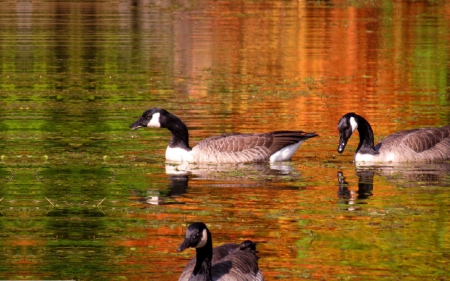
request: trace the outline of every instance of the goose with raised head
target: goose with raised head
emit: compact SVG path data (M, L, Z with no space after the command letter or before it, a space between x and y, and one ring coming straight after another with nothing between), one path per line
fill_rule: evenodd
M429 162L450 159L450 126L414 129L397 132L388 136L382 140L376 145L374 145L374 136L373 131L368 121L361 116L354 113L348 113L343 115L338 124L338 129L340 136L338 148L339 153L343 152L348 140L354 131L358 130L360 139L354 158L355 163L362 165L366 164L369 165L380 163L424 162Z
M236 244L225 244L213 249L212 242L212 236L205 224L201 222L191 224L187 229L186 235L184 240L177 251L182 251L189 247L196 249L196 256L188 263L178 281L259 281L263 281L264 279L261 271L258 266L258 258L255 243L249 240L244 241L240 245Z
M175 115L161 108L151 108L143 113L143 115L137 121L130 125L130 128L134 130L142 127L159 128L167 128L172 134L171 140L166 150L166 161L173 162L206 163L239 163L262 162L268 161L273 162L285 161L290 160L292 156L299 147L303 141L309 138L316 137L316 133L308 133L301 131L276 131L265 133L242 134L238 133L225 134L207 138L200 142L192 148L189 145L189 134L186 125Z

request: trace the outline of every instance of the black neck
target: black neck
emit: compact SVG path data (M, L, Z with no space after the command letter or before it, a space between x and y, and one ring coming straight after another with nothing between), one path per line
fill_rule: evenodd
M172 138L169 144L170 147L179 147L184 148L189 150L191 149L189 145L189 135L188 130L185 124L176 116L170 113L168 117L167 115L166 125L165 127L169 130L170 130L172 134Z
M375 151L374 144L374 136L373 131L369 123L362 117L358 115L357 114L356 119L358 126L358 130L360 137L360 141L357 150L357 152L366 153L378 153Z
M212 276L211 275L211 265L213 248L212 245L211 233L208 230L207 235L208 235L206 244L204 247L198 248L196 250L196 264L192 274L194 276L203 276L202 280L211 280Z

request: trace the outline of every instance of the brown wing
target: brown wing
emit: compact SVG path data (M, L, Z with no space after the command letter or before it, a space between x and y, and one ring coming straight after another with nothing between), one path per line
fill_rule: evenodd
M216 162L254 162L265 161L269 159L271 155L280 149L287 146L318 135L314 133L305 133L301 131L275 131L275 132L256 134L227 134L208 138L202 141L192 148L199 155L198 162L207 162L213 159Z
M256 251L246 248L248 249L238 250L234 251L222 259L212 267L212 280L234 280L247 281L264 280L258 266L258 258L256 255Z
M227 255L234 251L239 249L241 245L237 244L231 243L227 243L214 248L213 249L212 265L214 265L223 258ZM182 273L179 279L180 280L188 280L194 269L196 261L196 257L194 256L188 263Z
M272 154L285 147L316 136L318 135L314 133L308 133L301 131L276 131L271 133L269 133L273 135L273 141L270 147L269 146L270 154Z
M401 145L405 146L414 151L418 153L431 149L441 142L449 138L450 136L450 125L445 127L435 128L425 128L414 130L409 131L409 133L404 136L401 141Z
M269 149L271 154L282 148L318 135L314 133L306 133L302 131L275 131L270 133L240 134L236 133L230 134L226 134L210 137L202 141L195 146L199 149L212 148L219 152L237 152L257 147L263 147Z
M206 147L222 153L225 152L238 152L256 147L269 147L273 142L273 137L270 133L262 134L239 134L236 133L232 134L225 134L208 138L202 141L195 146L198 148L205 149Z

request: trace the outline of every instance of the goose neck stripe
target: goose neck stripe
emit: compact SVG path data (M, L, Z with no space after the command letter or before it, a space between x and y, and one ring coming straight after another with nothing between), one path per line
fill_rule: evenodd
M354 132L358 127L358 125L354 117L351 117L350 119L350 123L352 128L352 132Z

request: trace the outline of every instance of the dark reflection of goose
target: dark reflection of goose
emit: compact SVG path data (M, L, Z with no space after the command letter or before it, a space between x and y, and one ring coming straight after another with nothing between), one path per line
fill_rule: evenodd
M236 164L193 164L185 163L172 165L168 164L165 166L167 174L172 175L191 175L197 179L220 180L235 181L249 179L253 181L264 180L275 177L284 176L290 176L294 177L299 175L294 173L294 170L290 162L281 162L279 163L256 163L246 164L242 163Z
M359 199L367 199L372 196L374 175L380 176L384 178L389 182L401 187L450 187L450 163L427 163L429 164L407 165L400 165L380 167L375 167L359 168L356 170L358 177L358 190L356 193L352 193L348 187L348 183L345 179L343 172L339 171L338 174L338 196L342 203L353 205L357 202L361 205L362 201L356 201Z
M134 194L139 198L138 201L144 203L152 205L159 205L180 204L173 199L174 198L186 193L187 188L189 179L188 175L178 174L169 175L170 185L169 190L162 192L158 190L147 190L145 194Z
M172 199L187 192L189 180L203 180L206 187L240 187L245 188L266 186L267 181L274 182L278 182L291 181L300 177L300 173L293 168L291 162L284 163L280 162L278 163L226 164L192 164L184 163L177 165L173 165L167 164L165 168L170 180L170 187L168 191L162 192L158 190L149 190L145 196L141 196L140 201L152 205L173 204L177 202ZM283 188L283 186L277 185L277 188ZM292 189L292 186L286 187Z
M348 187L348 184L345 180L343 172L339 171L337 175L338 175L338 197L340 198L340 202L351 205L358 204L362 204L365 202L360 200L367 199L372 196L374 171L372 170L363 170L361 171L357 171L358 179L358 189L356 192L352 192ZM349 210L356 210L356 207L350 207Z

